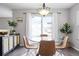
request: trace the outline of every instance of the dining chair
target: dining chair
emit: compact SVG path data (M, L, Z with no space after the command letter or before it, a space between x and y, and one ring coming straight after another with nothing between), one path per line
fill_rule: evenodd
M69 37L67 36L65 37L64 38L61 45L55 45L56 49L56 51L57 51L61 54L63 54L63 50L66 48L70 47L70 45L68 41Z
M38 53L37 54L38 57L39 55L42 56L53 56L54 55L56 51L55 46L55 42L53 41L49 41L41 40Z
M31 49L33 49L37 52L34 53L38 52L36 51L38 48L37 43L36 45L32 44L29 44L28 39L26 36L23 36L24 47L27 49L27 55L29 53Z

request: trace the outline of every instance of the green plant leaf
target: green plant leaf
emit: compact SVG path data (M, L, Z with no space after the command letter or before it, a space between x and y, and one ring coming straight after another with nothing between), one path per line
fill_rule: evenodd
M16 27L17 23L17 22L13 20L14 21L10 21L10 19L8 22L9 26Z
M70 25L68 23L64 23L66 24L63 24L63 26L60 30L60 32L69 34L73 32L72 31Z

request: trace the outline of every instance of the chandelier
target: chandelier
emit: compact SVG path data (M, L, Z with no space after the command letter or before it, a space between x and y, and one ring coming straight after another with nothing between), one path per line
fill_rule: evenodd
M45 6L45 3L43 3L43 7L39 9L39 14L43 16L46 16L49 12L49 8Z

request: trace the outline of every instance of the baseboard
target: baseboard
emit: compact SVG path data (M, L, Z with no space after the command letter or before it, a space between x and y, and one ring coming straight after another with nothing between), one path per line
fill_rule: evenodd
M78 51L79 51L79 49L73 46L72 47L72 48Z

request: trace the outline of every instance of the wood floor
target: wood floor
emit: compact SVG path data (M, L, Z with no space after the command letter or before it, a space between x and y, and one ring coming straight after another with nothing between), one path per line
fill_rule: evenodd
M15 49L15 50L5 56L21 56L25 53L27 53L26 49L23 47L19 47ZM65 49L61 52L65 55L63 56L79 56L79 51L74 50L76 49L70 48L66 48L68 49Z

